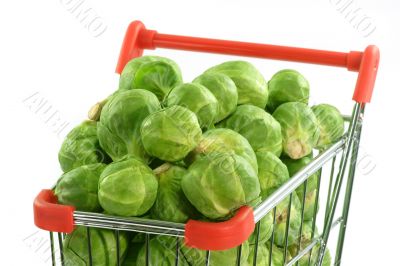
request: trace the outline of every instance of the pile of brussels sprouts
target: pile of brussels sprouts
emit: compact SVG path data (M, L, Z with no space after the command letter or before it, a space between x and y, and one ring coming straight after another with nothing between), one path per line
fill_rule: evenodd
M323 104L309 107L309 82L296 70L280 70L267 82L262 75L251 63L243 61L230 61L210 68L191 82L184 83L178 65L170 59L154 56L144 56L131 60L125 67L120 77L119 89L103 101L96 104L89 112L89 119L76 127L67 135L59 153L59 161L64 174L59 178L55 190L59 203L75 206L76 210L128 217L139 217L180 223L184 223L191 219L216 222L228 219L243 205L255 206L265 199L313 159L313 149L323 150L340 138L344 131L344 122L340 113L334 106ZM318 174L314 174L307 183L305 192L303 185L293 193L290 215L288 242L289 250L288 259L297 253L299 236L304 246L312 240L311 230L314 213L318 208L315 204ZM268 265L270 253L269 241L274 231L273 265L282 265L289 197L276 207L275 231L272 212L265 216L260 223L257 265ZM109 230L91 229L91 238L93 265L116 265L116 234ZM120 259L124 265L145 265L146 253L143 235L120 232L119 237ZM87 237L85 228L79 227L65 238L63 247L65 261L71 265L88 265ZM176 239L166 236L154 236L149 240L151 265L175 265ZM180 265L204 265L206 252L186 247L183 243L180 247ZM236 249L211 252L210 265L234 265L236 260ZM256 237L254 233L242 246L242 265L253 265L253 254ZM300 259L300 265L308 265L308 257ZM329 253L325 258L324 265L330 265ZM299 231L302 218L304 222L301 237ZM310 261L316 261L316 251ZM303 204L305 213L301 218Z

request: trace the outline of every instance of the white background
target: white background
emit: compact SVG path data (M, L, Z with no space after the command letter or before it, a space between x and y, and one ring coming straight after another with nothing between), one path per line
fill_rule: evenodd
M241 1L231 0L209 1L83 1L82 8L89 9L100 17L95 21L105 31L99 35L99 31L86 27L87 21L80 22L79 12L70 10L71 5L78 0L40 1L25 1L3 1L0 5L0 95L1 105L0 148L1 198L0 243L1 265L50 265L46 248L47 234L38 231L33 225L32 202L36 194L43 188L48 188L55 183L61 172L57 160L57 154L63 138L70 128L85 119L89 106L106 96L118 87L118 77L114 71L125 29L131 20L140 19L150 28L160 32L298 46L342 51L361 50L369 44L377 44L381 50L381 61L376 88L371 104L367 106L366 115L361 144L361 155L366 158L358 167L342 265L397 265L399 230L397 224L399 205L398 143L399 49L400 4L394 0L376 1L353 1L350 7L358 14L368 16L371 27L377 27L369 36L338 8L348 1L333 0L273 1ZM344 113L350 113L352 104L351 98L356 75L341 69L251 59L268 80L274 72L282 68L295 68L304 74L311 83L312 103L327 102L337 105ZM161 50L151 52L173 58L182 67L185 80L190 81L208 67L231 57ZM44 109L37 111L31 100L33 96L46 102L47 114ZM57 126L64 122L69 124L60 134L54 133Z

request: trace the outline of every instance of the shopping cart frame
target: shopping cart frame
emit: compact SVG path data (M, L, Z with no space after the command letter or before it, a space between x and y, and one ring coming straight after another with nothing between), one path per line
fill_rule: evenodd
M335 163L336 156L341 154L338 172L335 176L331 175L324 225L322 235L314 237L316 214L315 209L313 223L313 241L307 247L303 247L296 256L285 265L293 265L319 243L319 256L318 265L321 265L331 230L335 226L340 225L340 229L335 258L335 265L340 265L347 226L348 217L355 172L365 106L371 99L379 63L379 51L376 46L370 45L363 52L353 51L347 53L272 45L211 39L163 34L148 29L139 21L133 21L128 28L123 43L117 67L115 72L120 73L128 61L143 54L144 49L152 49L161 48L213 53L298 62L346 68L350 71L359 72L353 96L355 102L352 115L346 118L349 123L347 133L336 143L320 154L263 202L254 208L247 206L241 207L233 218L227 221L215 223L190 220L185 224L130 217L126 218L94 213L76 211L74 207L57 204L57 199L52 190L42 190L34 200L34 215L35 223L39 228L50 231L53 265L55 265L53 232L58 232L59 244L62 251L62 243L63 233L71 233L76 226L82 225L88 227L89 245L89 254L91 249L90 244L90 227L98 228L113 229L117 234L121 231L132 231L150 234L175 236L184 239L185 245L201 249L207 250L206 264L208 265L211 250L222 250L239 246L237 254L240 254L242 244L254 230L259 234L259 222L267 213L274 211L274 221L276 206L286 198L290 197L288 209L290 214L291 196L296 189L302 185L306 188L308 178L319 171L325 165L331 161ZM335 220L335 215L344 180L347 174L347 183L340 217ZM321 175L319 175L317 197L318 202ZM286 233L286 245L284 251L284 258L286 258L287 246L287 230ZM258 256L256 247L254 256Z

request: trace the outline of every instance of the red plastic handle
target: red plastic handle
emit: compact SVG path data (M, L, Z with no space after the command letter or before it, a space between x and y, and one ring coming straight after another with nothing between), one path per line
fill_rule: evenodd
M234 217L227 221L216 223L204 222L192 220L188 221L185 227L185 244L191 247L204 250L223 250L235 247L241 244L249 238L255 227L253 209L249 207L245 206L240 208Z
M57 204L57 198L54 194L52 190L42 190L35 199L33 207L34 209L34 222L36 226L42 229L53 232L57 232L70 233L74 230L74 222L73 215L75 208L71 206L61 205Z
M364 53L355 51L352 51L348 53L313 49L243 42L192 37L163 34L158 33L153 30L147 30L141 21L134 21L129 26L126 32L116 70L117 73L121 73L127 62L131 59L142 55L144 49L164 48L202 52L225 54L252 57L308 63L340 67L344 67L351 71L360 71L359 80L357 84L353 99L358 102L363 103L369 102L372 95L379 58L379 49L375 46L369 46ZM359 67L363 61L363 68Z

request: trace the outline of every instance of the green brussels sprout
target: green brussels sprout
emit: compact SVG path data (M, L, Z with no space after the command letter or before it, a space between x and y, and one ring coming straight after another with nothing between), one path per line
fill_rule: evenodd
M276 246L274 245L273 244L272 252L272 256L271 265L269 263L270 254L269 247L269 243L264 243L266 244L262 244L258 245L257 252L256 266L283 266L284 265L283 260L284 255L282 250ZM254 265L254 261L255 245L250 245L250 253L248 257L247 264L248 266L252 266ZM290 261L290 254L287 254L287 258L286 262Z
M137 89L117 93L111 96L103 108L98 124L97 131L98 136L101 146L114 161L118 161L128 155L134 156L147 163L148 156L145 152L140 136L140 127L143 121L148 115L161 109L160 103L155 95L148 91Z
M97 135L97 123L93 121L85 121L73 129L69 132L64 141L58 154L59 162L63 171L66 172L83 165L96 163L107 162L109 161L109 159L105 152L101 149Z
M319 136L319 130L316 117L310 108L306 104L297 102L289 102L281 105L277 108L273 114L273 117L280 123L282 131L283 141L283 152L292 159L299 159L311 153L313 148L316 146Z
M218 102L217 114L214 122L219 122L231 114L235 109L237 105L238 99L238 94L236 86L234 82L227 75L216 73L211 73L207 74L203 74L196 78L192 83L197 83L202 85L208 89L214 95Z
M126 255L122 263L122 266L137 266L137 259L139 252L143 245L144 244L138 243L133 243L131 242L126 252Z
M165 236L159 236L152 238L149 242L149 265L156 266L175 266L176 254L175 248L176 250L177 239L173 237ZM146 245L147 244L143 243L138 255L136 263L137 266L142 266L146 265ZM189 266L185 259L181 258L179 260L178 266Z
M339 110L335 107L331 105L327 104L320 104L314 106L311 108L317 119L318 125L320 132L316 148L323 150L327 148L332 144L336 142L344 133L344 121L342 116Z
M120 81L119 90L140 89L149 90L157 96L159 100L163 100L172 88L182 83L182 75L179 66L173 61L167 58L156 56L142 56L134 59L128 62L121 74Z
M254 200L258 199L260 192L260 187L257 174L247 160L242 157L235 154L212 152L205 156L198 158L194 162L189 168L187 174L183 176L181 183L183 191L187 198L197 210L205 216L211 219L223 219L233 214L233 212L242 206L250 203Z
M130 158L122 161L112 163L105 168L100 177L98 195L100 204L107 213L122 216L139 216L145 214L152 206L156 200L158 185L157 179L150 168L138 160L133 158Z
M166 163L152 171L158 178L159 185L158 189L157 198L151 210L151 214L152 218L179 223L183 223L194 216L195 212L194 208L186 198L181 187L181 179L186 174L187 170L184 168L167 163Z
M304 220L311 220L314 216L315 205L316 199L316 191L318 184L318 172L310 176L307 180L307 185L304 207ZM283 163L288 167L289 173L291 177L293 176L300 170L312 161L312 154L297 160L295 160L288 158L282 158ZM304 185L300 185L296 190L297 195L300 200L301 204L303 204L304 190ZM317 209L318 210L318 205Z
M258 107L250 105L240 105L232 115L218 125L218 127L229 128L239 133L247 139L255 152L260 151L269 151L273 153L277 156L280 156L282 151L282 136L280 124L269 114L262 109Z
M251 146L247 140L243 136L236 132L230 129L220 128L216 129L212 129L205 132L200 142L196 148L192 151L186 159L186 163L189 164L199 157L207 155L212 152L225 153L233 153L242 157L248 161L251 165L256 173L258 172L258 168L256 156Z
M258 175L260 184L261 192L261 196L263 200L269 196L282 185L289 180L289 173L287 168L283 162L276 156L272 153L267 151L257 151L256 154L258 165Z
M269 95L267 106L267 109L272 112L280 105L284 103L291 102L300 102L308 105L309 97L309 84L307 80L298 72L294 70L288 69L279 71L273 75L271 79L268 83Z
M211 251L210 253L209 266L224 266L237 265L237 248L226 249L228 250L218 251ZM201 250L192 248L186 246L182 246L181 248L183 255L191 266L201 266L206 265L206 251ZM241 265L245 265L249 255L249 245L246 241L242 245L241 255L240 259Z
M188 109L180 106L173 106L154 113L147 117L142 124L141 129L141 136L142 142L147 153L160 159L165 161L176 162L181 160L187 156L189 152L197 146L201 138L201 129L195 114Z
M79 211L98 212L102 210L98 200L98 185L100 176L106 165L101 163L96 164L93 164L81 166L63 174L58 181L55 190L55 194L60 204L68 205L72 205Z
M302 158L295 160L288 158L282 158L282 162L286 165L289 172L290 177L292 177L298 172L311 162L313 159L312 154L310 154ZM316 189L318 184L318 173L319 172L315 173L307 179L307 193L312 191ZM297 195L298 193L299 199L303 197L304 190L304 186L302 184L296 191Z
M262 75L251 63L244 61L230 61L217 65L207 70L205 73L219 73L224 74L230 77L236 85L238 93L238 104L251 104L257 106L261 108L265 108L268 98L268 87L267 83Z
M289 210L290 197L286 197L282 202L277 205L276 210L276 222L274 234L274 243L280 247L284 247L285 243L286 231L287 221ZM301 225L301 206L300 201L296 193L292 193L292 199L290 211L290 217L288 234L288 246L296 242L298 238L300 225Z
M302 249L310 245L314 238L319 236L317 228L314 229L314 236L312 229L312 222L308 221L303 224L301 238L301 247ZM318 243L312 250L311 259L311 263L309 264L310 257L310 253L305 254L304 256L299 259L299 266L316 265L318 258L319 254L320 244ZM330 253L328 249L326 249L324 257L321 266L331 266L331 257ZM294 244L288 247L289 252L292 256L296 256L299 252L298 240Z
M117 264L117 242L116 236L113 231L109 230L90 228L91 252L93 265L100 266L113 266ZM67 235L63 242L64 265L83 266L89 265L89 257L88 246L87 229L86 227L78 226L72 233ZM124 232L120 232L119 237L120 259L122 260L125 255L128 244L127 236Z
M168 106L172 106L177 105L185 107L195 113L198 119L201 128L208 128L212 126L216 121L217 114L218 110L218 102L214 95L207 88L202 85L195 83L186 83L176 87L172 89L167 98L166 102Z

